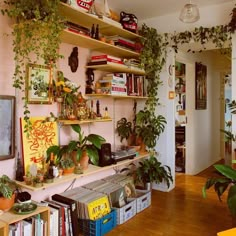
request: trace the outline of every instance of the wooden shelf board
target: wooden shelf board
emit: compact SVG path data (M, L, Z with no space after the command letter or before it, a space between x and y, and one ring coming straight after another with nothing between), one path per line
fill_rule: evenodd
M44 183L44 185L42 187L36 188L30 185L25 185L25 183L23 182L16 181L22 188L27 189L33 191L38 191L50 188L70 181L73 180L86 176L90 176L90 175L102 172L106 170L109 170L115 167L117 167L122 166L149 156L149 154L147 153L140 153L139 156L135 157L135 158L122 161L121 161L116 164L111 165L103 167L102 167L91 165L90 164L88 169L84 171L84 173L79 175L75 174L64 175L60 178L55 178L53 183Z
M114 25L106 22L100 18L99 18L95 16L79 10L70 6L70 5L61 2L60 5L60 11L65 18L66 16L67 21L70 21L78 24L89 29L91 28L93 24L97 24L99 25L100 33L105 35L108 36L115 35L119 35L125 38L130 39L134 39L132 40L142 37L139 35Z
M114 65L108 64L106 65L101 65L87 66L84 68L89 68L102 71L113 72L132 73L138 75L145 75L145 71L141 69L132 67L129 67L125 65Z
M59 120L58 122L64 125L80 124L85 124L97 122L109 122L113 120L109 118L105 119L101 118L103 119L99 119L83 120Z
M106 53L110 55L117 56L123 58L135 58L139 56L139 53L129 50L119 47L94 39L84 35L75 33L68 30L64 30L61 35L61 38L62 42L70 44L79 46L84 48L88 48L92 50L101 52L102 53Z
M0 217L0 221L2 221L8 224L13 224L11 223L17 222L29 217L49 211L50 210L46 207L44 207L38 206L36 210L33 212L26 215L22 215L16 214L10 211L3 213Z
M85 96L90 97L94 97L103 98L110 97L118 99L146 99L149 97L134 96L119 95L105 94L85 94Z

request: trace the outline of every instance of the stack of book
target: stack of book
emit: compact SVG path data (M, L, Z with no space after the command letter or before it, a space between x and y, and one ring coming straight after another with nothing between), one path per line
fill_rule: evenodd
M89 36L90 38L90 30L87 28L74 23L70 22L67 21L65 24L66 29L72 32L79 34L81 34L85 36Z
M106 54L98 54L100 55L95 55L91 56L91 59L89 63L88 64L89 66L94 65L98 65L109 64L113 65L112 64L122 65L124 64L122 59L118 57L113 56Z
M113 35L115 36L107 36L106 38L113 41L115 46L121 47L127 49L134 51L136 51L136 42L133 41L122 37L118 35Z
M127 88L126 84L127 82L127 78L126 73L113 73L109 74L106 74L103 78L98 81L100 83L101 91L103 94L122 95L127 96Z

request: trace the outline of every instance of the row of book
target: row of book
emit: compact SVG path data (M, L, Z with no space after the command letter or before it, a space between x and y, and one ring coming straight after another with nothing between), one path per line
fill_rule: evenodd
M136 75L127 73L114 73L110 74L107 74L101 78L98 82L100 84L101 92L101 93L106 94L130 96L146 96L147 92L147 82L145 78L145 76Z
M9 226L9 236L47 236L47 222L40 218L40 214L36 214L38 215L33 216L15 223L10 225Z

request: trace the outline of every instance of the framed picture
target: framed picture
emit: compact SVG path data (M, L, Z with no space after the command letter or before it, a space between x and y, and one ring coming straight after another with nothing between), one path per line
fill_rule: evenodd
M0 141L0 161L3 160L13 158L15 157L15 97L13 96L4 95L0 95Z
M207 67L201 63L196 63L195 66L196 66L195 69L195 109L198 110L203 110L207 108Z
M51 79L52 73L51 69L49 66L33 64L28 64L27 67L27 72L26 93L26 97L29 104L51 104L52 102L52 97L51 93L52 89L51 90L52 84L52 77Z

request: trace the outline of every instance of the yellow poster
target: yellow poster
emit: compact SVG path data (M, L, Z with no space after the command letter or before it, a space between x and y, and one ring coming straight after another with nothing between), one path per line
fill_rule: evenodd
M47 148L53 145L58 145L58 133L57 122L45 122L45 117L31 117L30 120L32 124L32 130L30 130L28 136L24 131L25 122L24 119L21 119L21 123L22 145L22 149L24 164L24 169L26 174L32 165L36 166L37 164L37 169L41 169L42 168L43 160L45 160L46 156L46 152Z

